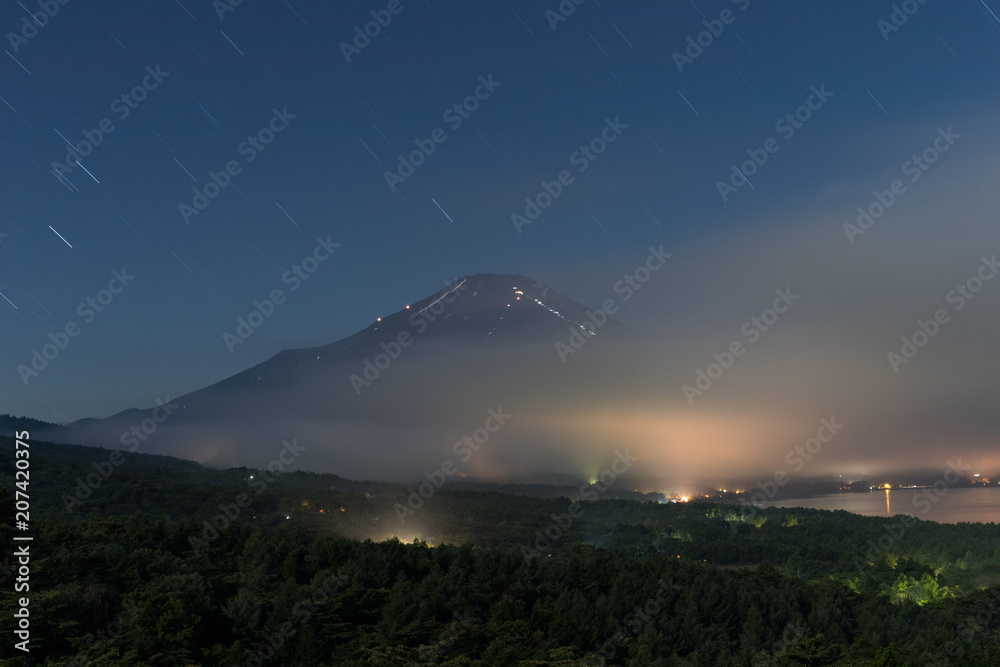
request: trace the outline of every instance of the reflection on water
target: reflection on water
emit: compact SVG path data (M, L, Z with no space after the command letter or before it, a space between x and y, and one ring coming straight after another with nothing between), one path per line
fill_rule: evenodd
M955 488L935 489L929 488L884 490L884 503L878 492L833 494L808 498L778 501L771 504L777 507L801 507L830 510L843 510L867 516L892 516L898 514L907 514L921 519L945 523L977 522L982 523L1000 523L1000 487L982 487L978 488Z

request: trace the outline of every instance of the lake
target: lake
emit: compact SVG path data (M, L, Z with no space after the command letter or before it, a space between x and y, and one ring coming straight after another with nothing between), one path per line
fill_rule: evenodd
M844 510L865 516L891 516L899 514L907 514L921 519L944 523L976 522L1000 524L1000 487L981 487L977 488L948 488L939 495L931 488L907 489L897 489L864 493L842 493L805 498L776 501L768 504L777 507L799 507L829 510Z

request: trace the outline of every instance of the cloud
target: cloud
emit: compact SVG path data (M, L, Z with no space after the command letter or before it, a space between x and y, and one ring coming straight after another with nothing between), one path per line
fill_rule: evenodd
M776 288L790 287L802 300L746 351L690 410L722 425L739 424L739 415L756 415L770 439L751 427L725 435L714 430L690 431L687 447L702 454L703 469L747 470L781 462L780 454L809 435L808 426L821 416L834 414L849 427L804 473L859 473L870 469L938 468L950 458L965 456L993 469L1000 467L996 446L1000 423L995 407L1000 401L1000 355L996 354L996 313L1000 298L1000 279L987 282L969 301L952 291L976 277L984 261L1000 255L1000 236L995 191L996 134L985 115L954 123L964 133L960 143L907 190L883 217L851 245L843 230L874 197L874 191L886 189L908 156L898 132L872 148L873 162L895 166L866 178L823 185L828 196L783 212L779 220L763 213L741 220L741 227L724 236L677 245L669 272L649 283L622 316L627 322L663 338L660 356L669 355L672 376L662 381L670 387L662 410L620 415L624 431L637 424L660 424L649 432L674 433L682 383L689 383L734 341L749 342L740 332L742 324L769 306ZM910 339L942 308L949 319L896 373L886 355L901 352L904 336ZM909 128L909 144L918 150L934 137L933 125ZM596 295L602 294L599 277L578 280ZM682 460L697 459L697 454L685 453ZM606 414L601 423L616 421ZM743 456L752 449L757 458Z

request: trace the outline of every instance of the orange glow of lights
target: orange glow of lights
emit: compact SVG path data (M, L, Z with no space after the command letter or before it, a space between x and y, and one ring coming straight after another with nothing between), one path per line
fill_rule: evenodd
M701 469L705 457L724 459L727 466L718 473L725 474L754 465L753 453L771 447L774 440L797 436L798 431L794 421L783 417L746 412L726 413L707 412L695 414L670 408L653 410L644 407L634 408L615 407L589 409L584 413L565 410L526 415L521 423L557 437L576 437L600 447L627 439L642 443L633 448L632 453L640 457L647 468L668 470L678 476L695 476L693 472ZM679 443L686 443L686 447L678 447Z

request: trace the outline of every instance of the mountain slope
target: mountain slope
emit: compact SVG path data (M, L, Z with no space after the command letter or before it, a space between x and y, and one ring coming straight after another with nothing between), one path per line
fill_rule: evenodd
M524 276L479 274L458 279L446 288L377 321L352 336L325 346L284 351L252 368L150 410L128 410L103 420L82 420L72 425L70 442L116 446L183 457L217 465L263 465L289 449L280 443L294 440L304 459L284 464L357 477L386 479L419 475L426 465L440 460L454 439L481 426L490 409L538 413L546 404L575 403L582 389L631 342L642 335ZM514 473L495 456L483 457L471 474L499 477ZM505 427L502 436L523 446L543 446L546 435Z

